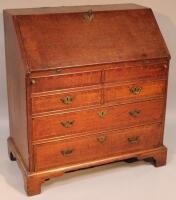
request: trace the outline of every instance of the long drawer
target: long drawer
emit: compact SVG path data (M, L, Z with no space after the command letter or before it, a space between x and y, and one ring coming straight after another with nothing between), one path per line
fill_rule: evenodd
M153 100L133 103L118 105L105 106L99 107L95 109L87 109L79 111L71 112L60 113L33 117L32 121L33 131L33 140L45 139L46 138L77 134L84 132L104 130L105 129L121 128L138 125L150 122L155 122L162 121L163 117L164 105L165 105L163 99L159 99L157 100Z
M161 138L162 132L162 124L154 124L150 125L121 130L122 131L114 131L97 134L86 136L72 138L64 140L57 141L40 144L34 146L34 153L35 159L34 157L35 169L36 171L51 168L58 167L62 167L68 165L91 161L108 157L120 154L141 150L158 147L162 144Z

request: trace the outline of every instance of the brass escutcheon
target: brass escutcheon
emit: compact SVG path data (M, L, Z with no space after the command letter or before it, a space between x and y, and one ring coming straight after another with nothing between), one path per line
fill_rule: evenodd
M66 128L69 128L73 126L75 122L74 120L69 120L71 121L64 121L60 122L61 125Z
M104 118L106 116L107 112L105 111L102 111L98 112L98 114L100 118Z
M69 104L71 104L74 99L74 97L72 96L67 96L65 97L64 97L59 100L63 101L61 102L68 105Z
M102 135L97 137L97 141L102 144L104 144L106 142L107 138L107 136L106 135Z
M84 13L83 17L84 17L85 20L91 22L93 20L94 16L93 12L92 11L92 10L87 11L89 12Z

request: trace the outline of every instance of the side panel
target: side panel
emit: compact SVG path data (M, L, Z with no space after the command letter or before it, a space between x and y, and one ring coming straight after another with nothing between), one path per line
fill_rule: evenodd
M14 24L14 20L13 16L11 16L6 12L4 12L4 18L5 40L6 61L7 77L8 98L9 110L9 116L10 132L10 136L14 142L16 147L20 154L27 168L29 168L28 151L28 144L27 121L27 116L26 93L26 74L23 61L22 56L17 38L16 32Z

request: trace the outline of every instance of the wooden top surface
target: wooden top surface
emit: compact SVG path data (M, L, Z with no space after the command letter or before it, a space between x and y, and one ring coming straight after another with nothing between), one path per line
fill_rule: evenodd
M30 71L45 70L58 67L68 67L88 65L117 62L132 61L147 59L164 58L169 58L169 53L152 12L150 9L132 4L126 4L122 5L95 6L48 8L24 9L14 9L4 11L7 13L14 16L15 24L19 29L18 36L22 43L30 70ZM91 21L85 19L85 15L91 8L93 15L93 17Z
M69 13L82 12L86 12L91 9L91 10L96 11L103 11L122 10L126 10L143 9L147 7L135 4L110 4L108 5L94 5L76 6L70 6L52 7L48 7L30 8L10 9L6 9L4 10L12 15L35 15L57 13Z

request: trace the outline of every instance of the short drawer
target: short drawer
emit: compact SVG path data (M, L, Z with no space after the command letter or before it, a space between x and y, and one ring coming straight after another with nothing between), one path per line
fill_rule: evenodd
M63 136L68 135L78 134L83 132L96 131L115 128L122 128L130 126L133 126L150 122L162 121L164 108L164 103L163 98L159 100L145 101L141 102L110 106L105 107L101 107L94 109L87 109L75 112L68 112L61 114L56 114L48 115L33 117L32 123L33 129L33 140L37 140L46 138Z
M50 168L59 167L63 167L69 165L76 164L89 161L93 161L98 159L102 159L108 157L130 152L158 147L162 144L161 138L162 132L162 126L159 124L149 125L145 126L132 128L119 131L114 131L98 134L88 136L76 137L64 140L57 141L35 145L34 148L34 156L35 170L38 171Z
M70 92L66 92L50 94L43 94L35 96L32 97L32 113L39 113L57 110L67 109L74 108L91 105L96 105L100 104L101 100L101 90L99 89L91 89L89 90L76 91Z
M105 81L106 83L113 82L119 82L135 80L142 79L151 79L162 78L166 78L167 76L168 69L166 65L164 64L162 65L158 65L154 66L152 65L144 66L122 67L118 67L105 70Z
M64 89L70 88L87 86L92 85L100 84L101 80L101 71L100 71L96 70L98 71L80 72L70 73L64 74L44 76L37 77L33 77L31 80L32 93L40 92L44 92L48 91Z
M156 81L137 81L132 83L116 85L117 86L109 86L105 87L104 94L104 99L105 103L113 101L121 101L135 99L149 98L161 96L164 96L166 91L166 81L162 80L158 80Z

